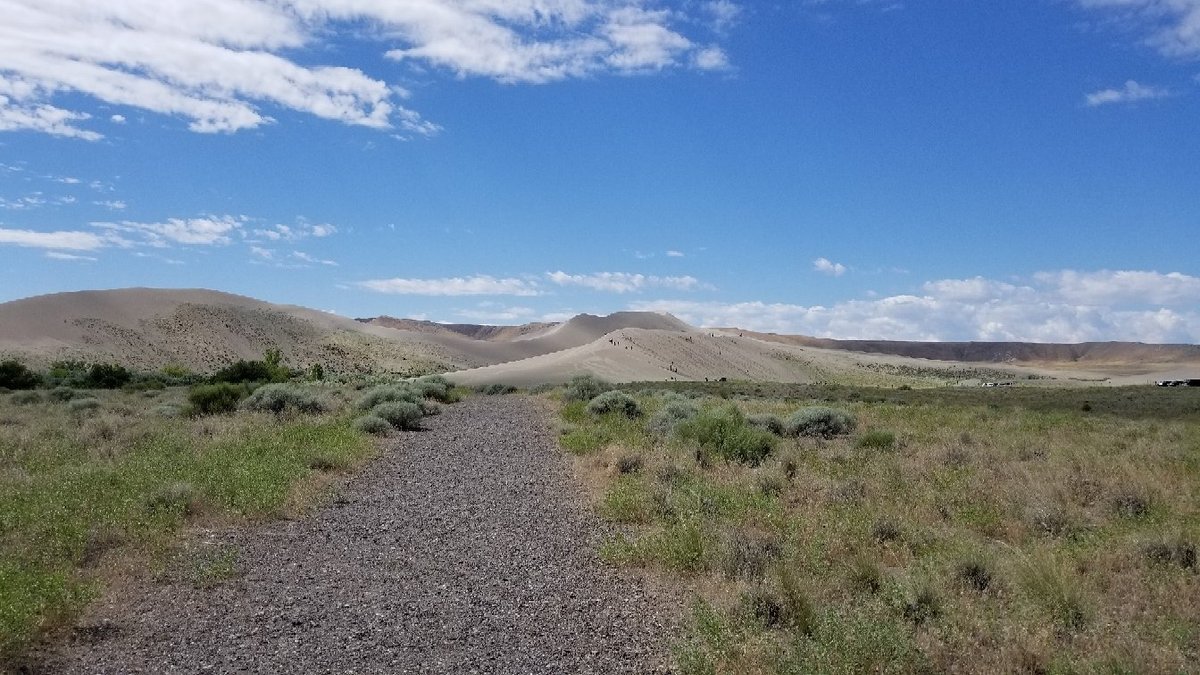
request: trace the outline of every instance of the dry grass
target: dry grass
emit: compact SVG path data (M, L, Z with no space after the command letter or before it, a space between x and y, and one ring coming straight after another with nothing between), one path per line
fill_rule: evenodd
M635 530L607 544L603 554L615 563L657 570L696 594L694 629L677 654L683 672L1048 671L1190 672L1200 668L1200 579L1195 556L1200 539L1200 414L1143 415L1157 391L1140 387L1111 394L1105 401L1125 401L1116 415L1059 407L994 406L948 394L945 401L901 402L841 398L859 421L854 435L835 439L780 439L773 455L757 467L712 460L686 442L637 433L616 417L590 420L566 412L576 435L602 441L579 458L603 514ZM784 577L812 610L804 626L774 619ZM738 402L745 413L787 416L798 407L822 401L747 398ZM623 474L615 468L619 460L640 456L643 470ZM659 397L642 396L639 403L652 416ZM705 408L726 403L707 398Z

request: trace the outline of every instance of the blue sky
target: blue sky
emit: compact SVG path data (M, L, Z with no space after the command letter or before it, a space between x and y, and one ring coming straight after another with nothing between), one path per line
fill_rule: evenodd
M610 0L208 0L164 4L149 0L0 0L0 280L0 301L59 291L136 286L206 287L357 316L394 315L462 322L514 323L628 309L666 310L694 323L851 338L987 340L1200 342L1200 133L1200 0L1052 0L1003 3L881 2L858 0L777 2Z

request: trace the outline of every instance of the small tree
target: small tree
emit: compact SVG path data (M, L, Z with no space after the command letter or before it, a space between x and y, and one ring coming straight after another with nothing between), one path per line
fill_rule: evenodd
M42 378L14 358L0 362L0 387L16 390L33 389L40 384Z

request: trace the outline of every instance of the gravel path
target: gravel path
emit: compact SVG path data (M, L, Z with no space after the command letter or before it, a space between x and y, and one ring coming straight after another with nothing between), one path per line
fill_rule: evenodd
M236 553L237 576L200 589L193 579L162 583L95 604L70 640L45 657L43 671L59 673L130 673L264 672L271 673L643 673L664 671L674 619L661 610L672 603L602 565L594 553L602 527L582 504L538 402L518 396L473 397L426 421L428 431L405 433L342 489L336 502L303 519L217 533L208 544Z

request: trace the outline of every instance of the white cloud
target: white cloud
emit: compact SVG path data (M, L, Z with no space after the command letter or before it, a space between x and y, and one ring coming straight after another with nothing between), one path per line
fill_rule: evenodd
M320 259L303 252L297 251L293 251L291 257L304 262L329 266L338 266L338 263L334 261L325 259Z
M1164 98L1172 95L1169 89L1161 87L1140 84L1132 80L1128 80L1121 89L1105 89L1087 94L1085 98L1086 104L1090 107L1121 103L1128 103L1145 100Z
M105 239L91 232L77 231L64 231L44 232L16 229L8 229L0 228L0 244L7 244L25 247L61 250L91 251L103 248L107 243Z
M57 251L47 251L44 257L51 259L65 261L87 261L94 262L98 260L95 257L70 254Z
M515 278L497 278L486 275L477 275L470 277L461 277L429 279L395 278L363 281L355 284L360 287L381 293L438 296L495 295L532 296L541 294L535 283Z
M482 323L500 323L527 322L536 316L536 311L532 308L521 306L506 306L499 303L487 302L481 303L475 307L456 310L455 315L465 320Z
M100 201L94 201L93 204L104 207L111 210L123 210L127 208L127 203L122 200L102 200Z
M252 236L272 241L295 241L311 237L320 238L331 236L338 231L334 225L328 224L318 224L314 225L302 222L294 226L278 224L266 229L257 229L252 232Z
M1200 0L1078 0L1079 4L1085 8L1107 11L1113 19L1124 28L1149 33L1146 42L1166 56L1186 58L1200 55Z
M664 277L618 272L604 272L573 275L560 271L546 273L547 279L560 286L578 286L600 291L620 293L635 292L650 288L664 288L687 291L709 287L692 276L670 276Z
M661 300L630 303L631 310L666 311L696 325L741 327L746 329L848 339L949 340L1059 342L1126 340L1159 343L1171 342L1200 343L1200 278L1182 274L1138 271L1110 271L1088 272L1061 271L1037 274L1026 284L1014 284L981 278L926 282L921 295L900 295L836 303L830 307L753 301L733 303Z
M686 256L683 252L676 250L669 250L664 253L668 257L672 257L681 258Z
M198 245L226 245L231 243L230 235L240 230L247 219L243 216L224 215L185 219L171 218L159 223L141 223L132 221L110 222L92 222L92 226L114 232L130 234L141 238L144 243L157 247L165 247L171 244Z
M718 31L723 31L734 25L741 16L742 10L740 6L729 0L712 0L704 3L704 10L710 15L714 29Z
M27 130L88 140L100 139L87 112L59 107L79 93L111 105L182 117L195 132L234 132L273 123L270 108L288 109L348 124L428 136L439 128L399 102L409 95L403 89L357 69L334 65L314 65L311 58L295 58L303 51L328 59L323 43L342 29L383 42L387 58L446 69L460 76L483 76L503 82L545 82L605 73L637 73L687 65L706 70L728 65L720 46L698 47L674 26L689 22L686 10L657 9L654 0L272 0L192 0L188 2L61 0L0 0L0 130ZM733 20L733 4L716 1L707 9L716 21ZM110 115L111 123L124 123L124 115Z
M252 255L267 261L272 261L275 259L275 255L274 251L258 246L250 246L250 251Z
M11 210L30 210L39 208L45 205L46 201L41 193L35 193L30 195L11 200L0 197L0 209Z
M836 277L842 276L848 270L843 264L833 262L823 257L813 260L813 269L818 272Z

